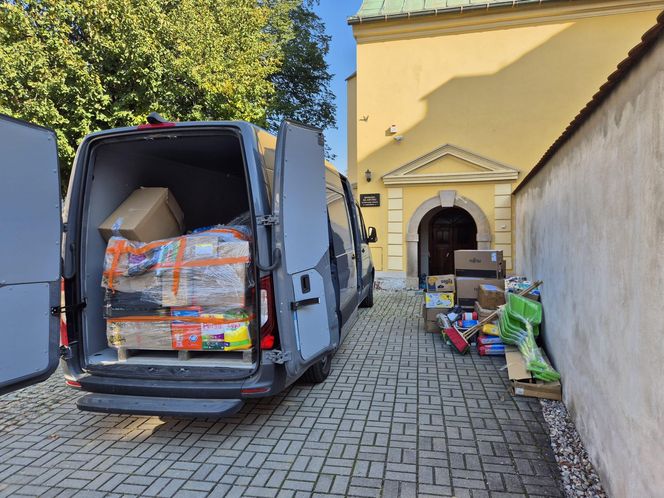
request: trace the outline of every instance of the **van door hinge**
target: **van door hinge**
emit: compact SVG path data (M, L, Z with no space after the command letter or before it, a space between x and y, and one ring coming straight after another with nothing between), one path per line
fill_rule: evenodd
M66 306L57 306L51 307L50 312L52 316L58 316L63 313L77 311L77 310L85 308L87 303L85 301L83 302L72 305Z
M258 225L271 226L276 225L280 222L279 221L277 216L270 214L272 215L266 215L258 216L256 217L256 221Z
M291 360L292 357L291 352L283 352L279 350L270 350L268 351L263 351L263 361L270 362L276 364L283 364Z

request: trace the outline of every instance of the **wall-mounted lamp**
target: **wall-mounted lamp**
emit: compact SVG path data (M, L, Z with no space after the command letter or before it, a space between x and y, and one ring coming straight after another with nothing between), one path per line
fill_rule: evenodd
M365 178L367 182L371 182L372 178L372 174L371 170L367 169L365 173Z

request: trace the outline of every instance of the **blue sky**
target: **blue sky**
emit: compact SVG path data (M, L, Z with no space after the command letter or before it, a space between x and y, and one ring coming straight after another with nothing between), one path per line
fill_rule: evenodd
M332 37L330 51L327 58L331 73L333 73L332 90L336 96L337 112L337 129L326 131L326 139L336 157L334 163L338 169L344 172L347 170L346 99L346 84L345 79L355 71L356 63L355 41L350 27L347 23L347 18L359 10L362 0L320 0L320 4L315 9L326 25L326 32Z

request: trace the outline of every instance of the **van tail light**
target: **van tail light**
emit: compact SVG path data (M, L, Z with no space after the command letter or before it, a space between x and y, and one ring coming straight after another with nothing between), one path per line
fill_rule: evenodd
M260 348L268 350L274 348L275 342L276 322L272 276L267 276L260 279L260 302L261 314L260 320L261 325L260 332Z
M65 384L70 387L75 388L80 388L82 387L80 383L74 380L65 379Z

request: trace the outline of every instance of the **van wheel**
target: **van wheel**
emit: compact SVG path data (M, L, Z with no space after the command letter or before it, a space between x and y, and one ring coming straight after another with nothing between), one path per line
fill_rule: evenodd
M374 301L374 284L373 279L372 279L369 291L367 295L364 300L360 303L360 307L363 308L369 308L373 307Z
M324 382L330 374L331 369L332 355L328 355L310 367L301 377L301 381L308 383L316 384Z

